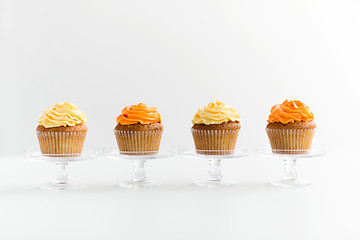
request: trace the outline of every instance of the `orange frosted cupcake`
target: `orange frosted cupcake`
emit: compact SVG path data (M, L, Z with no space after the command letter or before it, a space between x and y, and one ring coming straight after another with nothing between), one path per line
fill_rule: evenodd
M57 156L80 155L82 151L87 131L87 128L85 124L87 120L86 116L83 112L79 110L77 106L68 102L59 103L46 109L40 119L39 124L36 130L42 154L46 155Z
M230 154L234 151L238 135L241 127L240 122L240 116L234 108L216 100L203 107L199 108L192 121L193 125L192 129L191 129L197 153L208 155L215 155Z
M309 107L300 101L296 100L286 100L281 104L279 104L272 107L268 120L268 124L266 128L266 131L269 138L272 149L274 153L291 154L303 154L309 152L316 127L313 113L309 109Z
M121 113L117 118L117 125L114 130L115 135L119 149L122 154L135 155L141 155L154 154L158 152L160 144L162 134L163 130L163 126L161 123L161 117L156 108L154 107L149 107L142 103L135 105L131 105L124 108Z

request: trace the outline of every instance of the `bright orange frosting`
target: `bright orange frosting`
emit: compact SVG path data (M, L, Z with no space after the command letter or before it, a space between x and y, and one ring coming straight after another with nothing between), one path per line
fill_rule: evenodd
M314 117L313 113L309 110L309 107L300 101L298 100L285 100L282 104L278 104L273 106L271 109L271 113L267 121L269 123L273 123L280 122L284 124L305 121L303 122L309 121L313 121Z
M121 113L116 119L118 124L125 125L138 124L136 123L147 124L154 123L156 122L161 123L161 117L159 113L158 112L156 107L149 107L142 103L140 103L136 105L131 105L124 108Z

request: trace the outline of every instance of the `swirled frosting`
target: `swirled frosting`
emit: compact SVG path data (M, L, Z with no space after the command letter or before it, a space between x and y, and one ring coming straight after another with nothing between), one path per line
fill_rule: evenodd
M142 103L140 103L136 105L131 105L124 108L121 113L116 119L118 124L124 125L137 124L137 123L144 124L156 123L155 122L161 123L161 117L159 113L158 112L156 107L149 107Z
M269 123L274 123L279 122L283 124L298 122L305 121L303 122L309 121L313 121L314 117L313 113L309 110L309 107L300 101L298 100L285 100L282 104L278 104L273 106L271 109L271 113L267 121Z
M81 111L80 111L76 105L69 102L60 102L46 109L45 109L39 121L39 125L41 125L45 127L45 128L49 128L63 126L73 126L77 124L84 123L88 122L87 121L86 115Z
M229 122L240 122L240 116L234 108L230 106L226 105L220 101L216 100L216 101L212 102L205 106L199 108L192 121L193 124L203 124L207 125L214 124L219 124Z

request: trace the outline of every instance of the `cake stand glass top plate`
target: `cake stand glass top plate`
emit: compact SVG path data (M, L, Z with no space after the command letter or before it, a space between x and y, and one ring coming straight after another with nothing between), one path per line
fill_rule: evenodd
M88 160L92 160L97 158L99 154L99 151L95 149L85 149L87 150L83 150L81 154L76 155L72 154L43 154L39 151L26 150L25 153L25 157L30 160L37 161L51 162L55 163L68 162L72 162Z
M192 148L184 148L180 149L181 156L182 155L186 157L196 158L205 159L223 159L236 158L245 157L249 155L249 148L245 147L238 147L234 150L196 150Z
M127 160L142 159L146 160L153 159L166 158L175 155L176 152L174 147L164 148L160 148L159 151L149 151L139 152L121 151L116 147L107 147L105 148L104 149L104 155L107 157L115 159L129 159Z
M326 150L325 146L314 146L309 150L287 150L275 149L271 149L271 147L255 147L254 149L255 153L259 154L259 155L276 157L287 158L310 158L322 156L326 154Z

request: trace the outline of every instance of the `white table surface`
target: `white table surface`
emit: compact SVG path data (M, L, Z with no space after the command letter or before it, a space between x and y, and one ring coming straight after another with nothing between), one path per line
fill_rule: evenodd
M200 188L192 184L193 180L207 176L207 160L187 159L179 156L151 161L146 164L148 177L164 182L161 186L149 189L122 189L115 186L118 181L130 178L132 171L132 163L126 160L114 160L101 157L96 160L69 164L69 172L71 180L87 184L85 189L77 191L61 192L45 191L38 188L41 184L51 180L55 173L54 163L29 162L21 156L1 156L0 179L0 239L35 239L39 240L72 239L167 239L247 239L305 240L310 239L360 239L359 217L360 211L360 199L359 190L360 176L359 172L360 166L359 156L352 155L329 154L323 157L299 160L297 166L299 176L313 182L313 186L300 188L283 188L267 186L267 181L279 177L282 173L282 163L280 159L252 156L246 158L226 160L222 161L223 177L237 181L234 187L215 189Z

